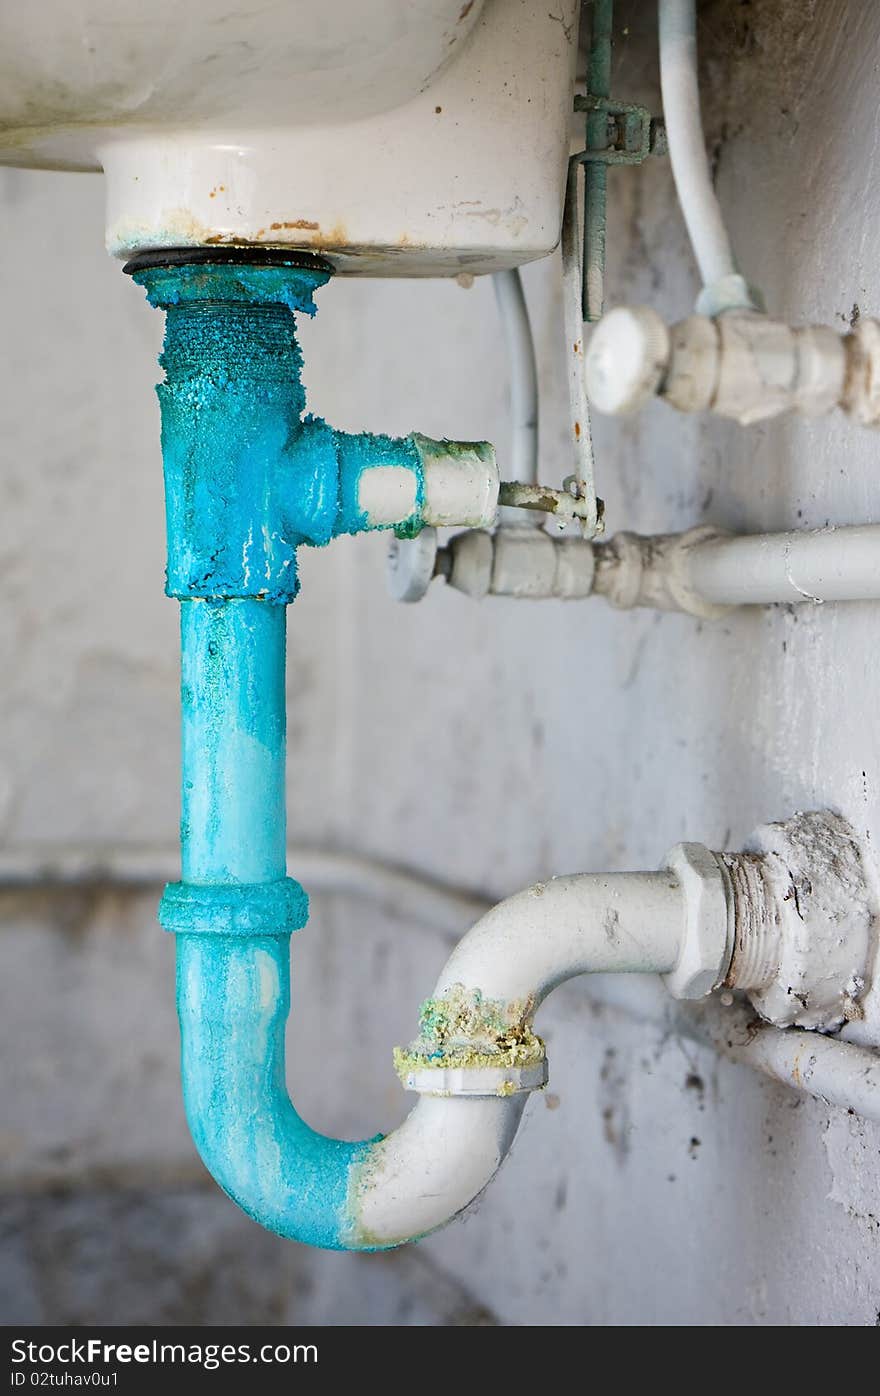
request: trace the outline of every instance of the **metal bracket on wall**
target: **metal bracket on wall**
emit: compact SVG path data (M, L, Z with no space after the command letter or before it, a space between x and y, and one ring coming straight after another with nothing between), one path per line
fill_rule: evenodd
M645 107L611 100L610 95L614 0L594 0L591 10L591 30L587 74L587 96L575 96L574 111L586 113L585 149L572 159L584 167L582 306L583 321L592 323L601 318L604 308L605 252L606 248L606 187L608 166L641 164L649 155L666 153L665 128L662 119L653 117Z
M653 117L648 109L636 104L622 103L589 95L575 95L573 109L577 112L605 114L605 144L599 149L586 149L577 156L581 163L599 162L605 165L638 165L651 155L663 155L667 153L665 125L662 117Z

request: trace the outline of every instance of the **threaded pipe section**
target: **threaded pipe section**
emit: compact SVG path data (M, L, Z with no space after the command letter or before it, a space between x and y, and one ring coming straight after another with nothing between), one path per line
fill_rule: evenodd
M261 383L297 384L303 360L296 338L294 314L285 306L204 300L168 306L165 339L160 361L170 383L193 378L210 379L222 387L243 377L256 378Z
M719 860L727 877L734 917L734 944L731 962L725 982L726 987L752 991L761 989L771 981L775 973L779 957L780 935L774 896L764 876L765 858L755 854L719 854Z

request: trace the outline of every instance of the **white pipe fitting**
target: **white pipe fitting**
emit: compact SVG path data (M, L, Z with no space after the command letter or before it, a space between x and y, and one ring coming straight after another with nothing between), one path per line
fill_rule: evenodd
M531 1025L542 999L561 982L579 974L604 971L661 973L676 998L703 998L722 984L749 992L758 1011L776 1021L830 1029L859 1012L858 998L868 986L875 911L852 830L838 816L817 812L759 830L758 853L720 856L697 844L679 845L661 873L572 876L534 885L488 911L456 947L422 1011L420 1038L394 1058L403 1083L420 1093L418 1104L403 1125L374 1148L357 1188L356 1209L362 1234L382 1246L433 1230L466 1207L489 1182L512 1144L528 1090L547 1079L544 1047ZM765 1057L755 1063L772 1074L805 1059L804 1033L790 1051L788 1032L762 1038ZM831 1080L836 1069L819 1038L812 1057Z
M744 989L762 1017L779 1026L798 1026L829 1031L862 1014L858 1002L866 990L873 950L875 906L865 878L860 850L851 829L839 816L826 812L797 815L787 822L762 826L753 834L750 853L721 857L729 882L729 899L733 914L733 950L726 981L729 987Z
M420 459L422 499L418 499L419 483L415 471L404 465L374 465L362 471L358 480L358 507L366 514L369 527L388 527L410 520L417 512L425 526L452 526L489 527L496 519L500 481L494 449L488 442L437 441L414 432L410 439Z
M858 1013L858 996L867 989L873 944L874 907L853 833L839 817L818 812L759 830L757 854L719 855L693 843L674 848L662 873L565 876L528 888L488 911L456 947L421 1013L419 1038L394 1058L403 1083L419 1093L419 1103L403 1125L372 1151L368 1170L360 1179L356 1203L361 1231L381 1246L432 1230L466 1207L490 1180L511 1146L527 1092L546 1081L546 1053L531 1024L542 999L563 980L588 972L660 972L674 997L703 998L722 984L750 992L758 1011L776 1021L829 1028Z
M577 537L554 538L542 530L520 526L507 526L492 533L473 531L456 535L449 542L446 576L450 586L479 601L488 595L511 596L526 599L582 599L592 594L594 574L594 553L590 544Z
M695 314L668 329L654 309L643 307L617 307L601 319L590 340L585 361L587 391L593 405L602 412L617 416L638 410L655 394L683 413L709 411L747 425L793 410L809 417L826 414L839 405L864 426L880 424L880 322L862 318L846 336L826 326L791 327L756 313L730 311L713 319Z
M788 823L763 826L754 837L753 850L742 854L714 854L700 844L682 844L673 849L662 872L559 877L533 886L499 904L482 917L456 947L421 1013L421 1036L396 1058L399 1073L412 1089L431 1094L513 1094L544 1083L543 1071L536 1070L544 1061L543 1045L530 1026L539 1005L555 986L579 974L597 972L660 973L676 999L702 998L721 985L747 991L761 1014L777 1024L830 1028L857 1014L856 1003L868 984L874 912L856 839L841 817L822 812L794 816Z
M705 997L723 982L728 972L733 952L733 920L728 886L720 858L700 844L681 843L668 855L666 867L674 874L685 895L685 931L680 940L675 963L665 976L664 982L671 995L678 999L697 999Z
M705 524L681 534L661 535L638 535L627 532L616 533L607 543L595 546L594 593L605 597L617 610L645 607L667 611L681 611L705 620L720 619L730 607L705 595L693 583L690 570L691 553L703 549L710 550L727 536Z
M466 443L434 440L414 432L412 441L421 459L424 495L421 512L423 524L435 527L463 525L475 528L487 527L494 523L498 508L499 474L494 449L488 442Z
M494 907L467 933L451 956L431 998L422 1007L420 1038L407 1050L395 1052L395 1064L404 1084L419 1092L419 1102L401 1126L372 1148L368 1165L359 1179L354 1204L360 1233L378 1247L394 1244L435 1230L467 1207L491 1180L512 1145L529 1089L546 1080L545 1046L531 1029L531 1020L543 997L562 981L578 974L601 970L658 972L674 970L687 922L685 890L672 872L564 877L530 887Z
M857 525L771 534L734 536L706 524L678 534L648 535L620 532L604 544L573 537L554 537L540 530L504 529L492 534L475 530L454 536L438 558L434 536L425 542L424 576L441 571L451 586L478 601L489 595L536 599L580 599L599 594L618 610L641 607L684 612L702 619L719 619L736 606L782 603L816 603L880 599L880 525ZM393 583L403 589L406 579Z
M696 859L695 867L649 873L568 876L539 883L503 901L481 918L453 951L430 997L421 1007L419 1039L394 1055L398 1073L408 1088L435 1097L513 1096L541 1086L547 1081L544 1044L531 1028L535 1013L548 993L562 982L583 973L608 972L674 973L684 960L691 969L672 985L688 991L699 974L702 993L723 980L731 954L722 951L728 940L728 917L721 869L705 850L706 868ZM707 901L701 887L707 877L721 894ZM716 921L709 927L708 903Z

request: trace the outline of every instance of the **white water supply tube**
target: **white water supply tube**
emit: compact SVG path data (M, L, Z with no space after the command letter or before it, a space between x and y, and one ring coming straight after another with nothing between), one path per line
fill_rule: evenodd
M506 480L533 487L538 477L538 429L539 397L537 367L530 321L519 267L494 273L492 279L506 351L510 399L510 452L505 468ZM407 604L423 599L436 572L438 557L437 526L449 520L432 516L414 538L391 538L387 558L387 578L390 593L394 599ZM540 511L503 506L496 511L497 491L491 515L474 522L477 529L493 527L497 520L504 531L528 533L541 528L544 516Z
M698 74L695 0L659 0L660 77L669 156L678 197L704 286L698 308L711 315L731 308L755 308L743 277L738 274L731 243L713 184L702 127Z
M515 268L493 274L493 286L506 347L509 380L511 441L509 462L505 468L505 478L524 483L536 483L538 476L538 417L539 407L537 367L532 333L520 270Z

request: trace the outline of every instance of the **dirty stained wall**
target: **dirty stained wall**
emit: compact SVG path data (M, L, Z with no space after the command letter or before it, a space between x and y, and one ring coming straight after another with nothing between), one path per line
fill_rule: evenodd
M179 1099L172 944L153 921L158 888L125 889L108 882L69 893L40 887L1 895L0 1313L8 1321L111 1321L597 1324L874 1324L880 1317L880 1129L764 1082L674 1035L652 984L571 983L541 1010L552 1062L550 1090L532 1100L513 1156L471 1217L413 1250L378 1258L310 1254L257 1230L207 1182L188 1140ZM472 603L437 586L419 607L396 607L384 594L382 539L345 539L303 558L303 593L290 614L290 815L292 840L370 854L497 895L554 872L653 866L682 837L735 848L758 821L830 804L877 846L880 749L876 716L880 619L871 604L742 612L713 627L686 617L612 613L604 604ZM122 851L171 842L177 821L177 614L162 594L162 503L154 384L161 321L102 251L102 188L98 177L0 173L4 255L0 270L8 348L0 415L4 606L0 615L0 840L23 855L84 843ZM710 0L701 15L707 118L718 184L745 272L763 286L772 313L841 325L880 308L876 245L880 10L868 0ZM876 440L842 419L739 428L679 418L658 404L635 421L597 427L599 466L610 526L656 531L706 522L752 530L880 520ZM493 438L505 454L505 369L489 284L344 283L323 290L319 318L302 332L311 405L343 428ZM392 1126L405 1107L390 1063L448 951L448 937L392 910L338 893L317 896L313 922L295 941L290 1076L295 1098L315 1126L352 1135ZM610 294L684 315L697 289L666 163L611 175ZM542 475L555 484L567 471L558 265L554 259L525 272L540 352ZM614 91L656 105L650 4L620 2Z

